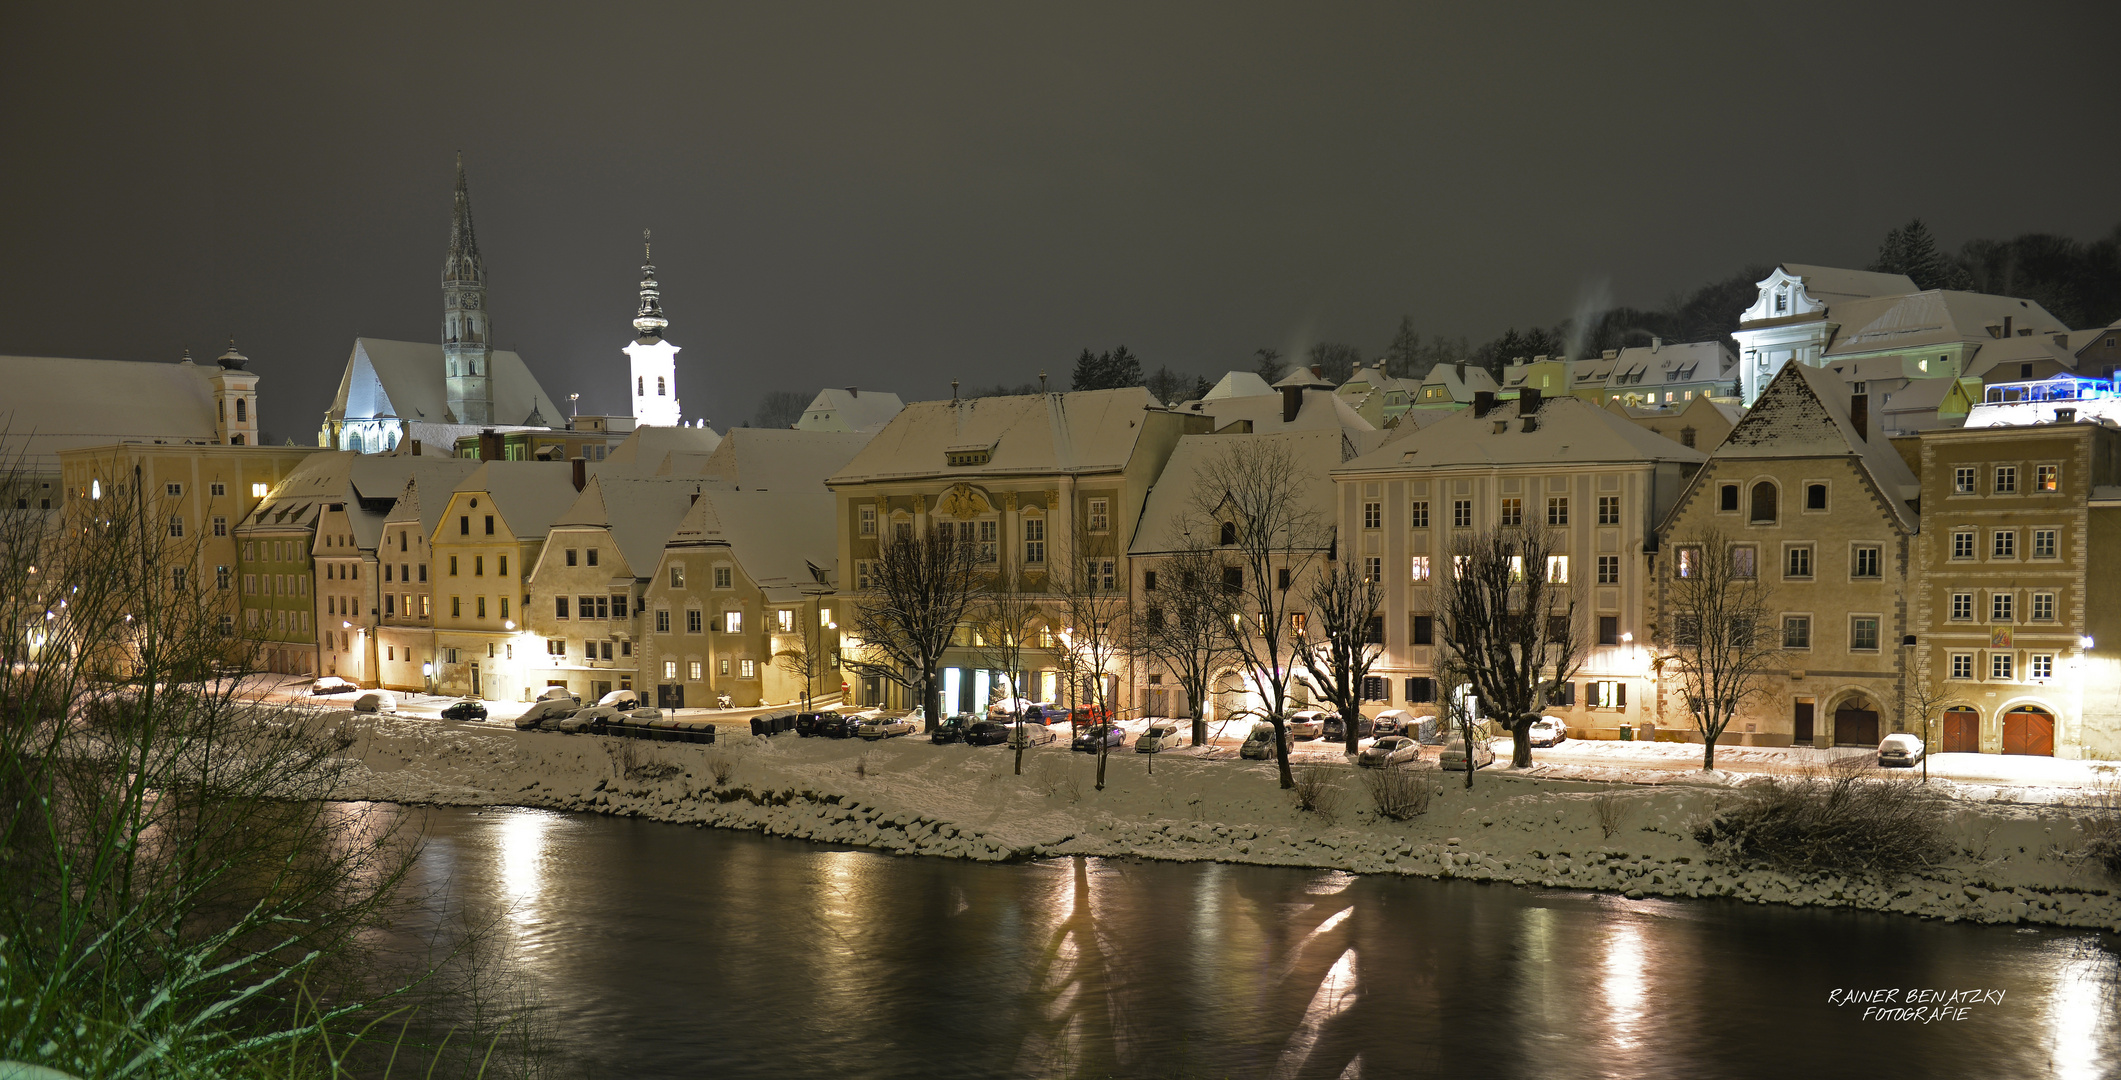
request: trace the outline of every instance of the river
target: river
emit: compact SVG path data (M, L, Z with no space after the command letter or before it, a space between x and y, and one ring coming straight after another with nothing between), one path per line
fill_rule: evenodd
M1946 924L1885 915L1701 900L1629 900L1588 893L1264 867L1069 858L1009 865L898 857L735 832L524 809L375 809L418 814L429 838L414 883L474 919L494 919L497 960L534 989L565 1072L627 1077L1541 1077L2101 1077L2121 1059L2120 940L2090 932ZM1864 1019L1865 1004L1836 1004L1833 991L1911 989L1983 992L1930 1021Z

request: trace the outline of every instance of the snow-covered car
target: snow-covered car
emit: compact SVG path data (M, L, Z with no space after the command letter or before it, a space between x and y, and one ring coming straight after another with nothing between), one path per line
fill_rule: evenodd
M577 707L573 699L564 697L543 699L533 702L515 719L515 727L519 730L530 730L539 728L543 722L549 719L556 725L557 721L573 714Z
M1925 746L1918 736L1907 733L1894 733L1886 736L1880 741L1878 749L1878 763L1880 767L1911 767L1920 762L1925 752Z
M639 697L635 691L628 689L622 689L609 692L598 699L597 706L611 707L623 712L629 711L639 707Z
M1330 741L1343 741L1345 737L1343 719L1338 713L1328 712L1323 716L1321 738ZM1372 736L1374 732L1374 720L1365 716L1358 716L1357 727L1357 738L1364 738Z
M1256 723L1240 749L1240 758L1252 760L1271 760L1275 758L1274 731L1270 723ZM1290 749L1294 736L1285 732L1282 747L1284 754Z
M1027 722L1009 726L1008 745L1038 746L1057 742L1059 735L1043 724Z
M986 715L990 718L999 719L1012 717L1027 712L1037 704L1027 699L1004 697L993 702L986 708Z
M1285 729L1291 737L1298 739L1317 739L1323 734L1325 714L1323 710L1313 709L1305 709L1293 713L1285 723Z
M569 734L576 734L588 731L596 731L600 727L595 718L588 718L583 715L590 710L586 710L554 722L550 729ZM603 717L604 725L608 725L611 717Z
M1101 747L1108 748L1123 748L1126 744L1126 731L1116 724L1102 723L1081 728L1072 739L1072 750L1096 753Z
M1178 721L1163 719L1151 719L1143 732L1136 740L1135 749L1137 753L1154 753L1181 748L1187 743Z
M1367 767L1393 767L1419 760L1421 747L1419 743L1404 735L1387 735L1362 748L1358 754L1357 765Z
M606 726L626 711L612 706L598 705L579 709L565 720L578 720L583 722L574 728L559 727L559 730L579 730L586 727Z
M878 717L864 720L858 731L859 737L869 740L880 740L886 738L908 735L919 729L918 725L908 717Z
M876 709L866 709L845 716L844 733L838 737L856 737L861 735L863 728L870 724L884 719L881 711Z
M489 716L483 703L475 699L465 699L453 703L442 710L440 714L442 719L465 721L483 721Z
M1567 739L1567 726L1563 720L1550 716L1544 716L1532 722L1529 726L1530 745L1537 747L1551 747Z
M1439 758L1439 767L1447 771L1468 771L1468 756L1464 739L1454 738L1445 744ZM1472 768L1477 769L1491 765L1495 759L1494 753L1485 741L1476 739L1473 743Z
M563 686L547 686L544 693L538 695L538 701L558 701L563 698L574 703L576 708L580 708L582 704L582 699L576 696L574 691L570 690Z
M337 676L327 676L315 680L310 691L312 696L325 696L356 692L361 688L351 681Z
M398 711L394 694L387 690L375 690L363 694L353 703L353 712L360 713L394 714Z
M1411 734L1414 723L1412 715L1404 709L1388 709L1379 713L1373 720L1373 730L1375 735L1380 736L1400 734Z
M626 715L632 720L652 720L665 718L665 714L662 710L652 707L643 707L628 711Z

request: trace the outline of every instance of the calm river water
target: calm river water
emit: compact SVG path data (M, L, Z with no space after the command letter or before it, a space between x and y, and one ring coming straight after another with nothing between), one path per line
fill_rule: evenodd
M501 960L535 988L569 1072L626 1077L1784 1077L1789 1076L2085 1078L2109 1075L2121 1058L2120 950L2113 935L1943 924L1841 911L1778 909L1718 901L1632 901L1581 893L1272 868L1072 859L1008 866L896 857L733 832L526 810L420 810L429 839L419 882L472 917L497 919ZM1864 1005L1834 1005L1834 989L1986 990L1983 1003L1935 1022L1864 1020Z

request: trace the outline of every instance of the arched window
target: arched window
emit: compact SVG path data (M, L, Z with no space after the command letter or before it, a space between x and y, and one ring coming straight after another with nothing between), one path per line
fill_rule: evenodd
M1752 490L1750 521L1754 523L1774 523L1777 519L1777 490L1772 483L1764 481L1755 484Z
M1221 522L1220 531L1220 544L1224 546L1234 545L1237 541L1237 525L1231 521Z
M637 375L637 396L645 396L645 378Z
M237 398L235 402L236 421L240 422L247 422L247 399Z
M658 397L666 396L666 381L664 377L658 376Z

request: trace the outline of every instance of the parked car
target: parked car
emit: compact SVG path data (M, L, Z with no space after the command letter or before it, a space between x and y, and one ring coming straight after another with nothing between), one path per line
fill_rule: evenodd
M356 692L361 688L351 681L337 676L325 676L314 681L310 693L315 696L322 696Z
M627 713L628 718L632 720L652 720L665 718L664 712L658 708L650 707L644 707L632 710Z
M1164 719L1151 719L1142 734L1136 739L1135 747L1136 753L1154 753L1182 748L1187 740L1178 721Z
M600 728L606 726L622 714L622 710L611 706L598 705L580 709L564 720L572 722L578 720L583 722L574 728L555 725L558 730L578 730L583 727Z
M1325 712L1315 709L1305 709L1293 713L1285 723L1285 729L1294 739L1317 739L1323 734Z
M482 702L474 699L465 699L453 703L442 710L440 715L443 719L463 721L484 721L489 714Z
M860 737L870 740L880 740L886 738L908 735L918 730L919 725L907 716L893 717L878 716L864 721L859 730Z
M823 734L821 726L826 718L836 718L840 715L835 710L798 713L795 722L795 731L799 737L807 738Z
M1064 719L1068 716L1068 709L1064 706L1051 702L1033 702L1025 707L1023 717L1026 721L1048 724Z
M1464 739L1454 738L1445 744L1439 758L1439 766L1446 771L1467 771L1467 751ZM1476 739L1473 744L1472 769L1485 767L1493 763L1495 756L1492 750L1485 741Z
M580 707L580 697L564 686L550 686L538 696L540 701L565 699L573 702L575 706Z
M990 718L998 719L1014 717L1020 713L1026 713L1038 704L1027 699L1004 697L989 704L985 714Z
M1419 760L1421 747L1415 740L1403 735L1386 735L1360 750L1357 760L1358 766L1373 767L1393 767Z
M1109 706L1097 704L1077 705L1072 711L1059 714L1047 713L1046 723L1051 723L1061 715L1067 716L1073 725L1078 728L1088 725L1108 723L1112 720L1112 712Z
M628 689L622 689L609 692L598 699L597 705L612 707L622 711L629 711L639 707L639 697L635 691Z
M1336 713L1329 712L1324 715L1322 722L1322 738L1328 741L1345 741L1343 718ZM1374 732L1374 721L1366 716L1360 716L1357 725L1357 738L1371 737Z
M1389 709L1381 712L1373 719L1373 733L1378 736L1401 734L1411 734L1414 727L1414 720L1411 714L1405 710L1397 709Z
M1880 741L1878 749L1878 763L1880 767L1912 767L1920 762L1925 752L1925 745L1918 736L1908 733L1894 733L1886 736Z
M1038 746L1058 741L1059 736L1045 725L1026 722L1009 726L1009 745Z
M615 711L607 716L589 716L593 708L581 711L552 723L551 729L568 734L578 734L586 731L602 733L614 717L621 715Z
M884 718L880 710L868 709L851 714L847 717L846 732L845 737L857 737L861 735L863 728Z
M925 705L916 706L903 717L914 724L916 728L925 727L926 723Z
M363 694L353 703L353 712L360 713L394 714L398 711L394 694L387 690L375 690Z
M814 725L814 734L821 737L836 738L849 738L855 733L854 717L838 712L820 713Z
M968 745L981 746L1002 745L1008 741L1012 728L1010 724L991 719L974 721L966 726L963 739Z
M1530 745L1537 747L1551 747L1567 739L1567 725L1562 719L1546 715L1534 721L1529 727Z
M539 728L545 719L550 719L556 724L558 720L571 715L576 711L576 703L570 698L550 698L533 702L516 718L515 725L518 730L530 730Z
M1256 723L1239 750L1241 758L1253 760L1271 760L1275 758L1274 732L1271 723ZM1285 755L1292 747L1293 736L1285 731L1281 749Z
M1097 752L1101 746L1108 748L1124 748L1127 736L1124 729L1115 724L1103 723L1084 727L1079 730L1072 741L1072 749L1079 751Z
M971 714L956 714L942 719L931 734L931 742L937 744L946 744L967 742L968 733L973 726L983 722L980 718Z

